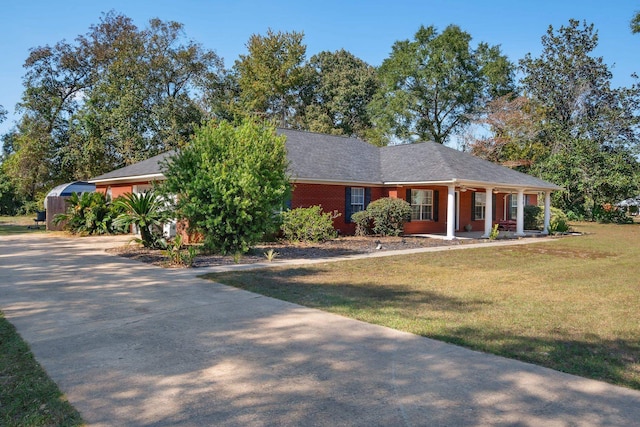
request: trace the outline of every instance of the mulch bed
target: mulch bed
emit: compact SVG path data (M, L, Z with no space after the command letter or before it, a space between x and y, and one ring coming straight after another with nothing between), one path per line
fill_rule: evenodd
M271 250L277 252L276 260L309 259L326 258L370 253L375 252L441 246L445 246L475 243L483 240L456 240L448 241L440 239L413 236L401 237L362 237L351 236L337 238L326 242L314 244L283 242L274 242L258 244L247 253L239 257L202 254L197 256L192 267L201 268L238 263L247 264L267 261L266 253ZM166 267L181 267L174 265L169 265L168 259L161 250L152 250L133 245L129 245L109 250L109 251L123 257Z

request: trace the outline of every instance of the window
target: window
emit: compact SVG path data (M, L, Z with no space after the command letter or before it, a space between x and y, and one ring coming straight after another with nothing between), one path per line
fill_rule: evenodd
M512 220L516 220L517 218L517 194L511 194L509 197L510 201L509 206L509 214L508 219Z
M365 209L365 188L352 187L351 190L351 214L361 211Z
M411 211L412 209L411 218L413 220L433 220L433 190L411 190Z
M474 200L474 213L473 211L474 220L485 220L486 202L486 193L476 192L473 194Z

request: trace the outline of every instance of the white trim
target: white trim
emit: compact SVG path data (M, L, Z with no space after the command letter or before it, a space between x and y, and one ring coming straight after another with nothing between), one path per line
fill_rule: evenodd
M143 175L122 177L102 179L95 179L86 181L93 184L106 184L118 182L138 182L158 180L163 180L167 178L162 174L149 174L147 175Z

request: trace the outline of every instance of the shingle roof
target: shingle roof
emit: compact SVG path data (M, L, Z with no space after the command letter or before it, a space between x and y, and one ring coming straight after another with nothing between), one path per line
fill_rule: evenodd
M154 175L159 175L162 173L160 165L161 161L175 154L174 149L145 160L98 176L88 181L93 183L102 181L115 180L124 178Z
M293 181L304 181L354 183L377 185L388 183L400 183L404 184L437 182L472 183L492 185L524 187L532 189L542 189L559 190L559 186L444 146L436 143L430 142L382 147L377 147L357 138L330 135L287 129L279 129L278 133L286 135L286 145L289 163L289 173ZM99 176L89 181L94 183L153 175L162 175L160 162L176 152L171 151L135 164Z
M492 184L515 185L519 186L539 188L560 189L560 187L540 179L482 159L460 151L432 142L426 142L413 144L381 147L381 165L383 181L387 183L408 182L423 182L462 181Z

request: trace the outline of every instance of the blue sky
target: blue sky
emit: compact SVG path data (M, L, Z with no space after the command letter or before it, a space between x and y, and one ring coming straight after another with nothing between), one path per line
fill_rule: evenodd
M597 53L612 68L615 86L627 86L632 83L631 74L640 71L640 35L631 35L628 23L636 10L640 10L640 2L625 0L536 0L398 0L392 1L362 0L284 1L153 0L104 1L70 0L3 0L0 17L0 102L10 113L9 119L0 125L0 135L11 128L16 117L11 114L22 93L23 64L31 47L56 43L64 38L68 41L87 32L90 25L98 22L102 12L114 10L132 18L138 27L145 27L150 17L183 22L188 37L215 51L224 59L226 67L231 67L238 55L246 53L245 44L252 33L265 34L267 29L304 32L308 57L323 50L334 51L343 48L376 67L387 57L394 41L412 38L420 25L433 25L440 29L454 23L472 35L474 43L482 41L501 45L503 51L514 63L529 52L536 56L541 52L540 39L550 24L557 28L572 18L594 23L601 39Z

